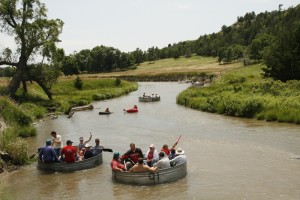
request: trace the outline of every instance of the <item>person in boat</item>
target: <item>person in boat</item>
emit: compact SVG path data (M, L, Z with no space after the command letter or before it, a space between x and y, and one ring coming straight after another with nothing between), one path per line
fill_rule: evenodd
M62 138L60 134L59 136L55 131L53 131L49 134L52 135L53 139L52 140L51 146L53 146L54 150L56 153L57 157L59 157L61 153L61 150L63 146Z
M119 152L115 152L113 155L113 158L110 163L111 167L113 171L118 172L126 171L125 165L122 164L121 161Z
M149 150L146 152L145 156L147 165L150 167L152 167L154 163L158 161L159 160L159 156L157 150L155 148L154 144L152 144L149 146Z
M78 151L79 151L86 146L84 145L86 144L91 140L92 136L91 132L90 131L90 136L88 140L86 141L84 141L83 137L81 137L79 138Z
M100 140L101 139L97 138L95 140L95 145L92 150L93 152L93 156L100 154L103 150L105 148L101 145L100 144Z
M170 155L170 151L171 149L175 149L175 148L178 143L178 141L176 141L172 147L173 148L169 149L167 144L164 144L161 150L163 152L165 152L166 156L169 156Z
M170 159L171 166L179 165L184 163L187 162L187 158L185 154L184 155L184 150L182 148L178 148L176 151L176 157L171 160Z
M130 146L130 150L129 150L124 154L120 157L122 161L123 160L127 159L131 162L133 162L132 164L138 163L137 162L139 158L143 158L144 156L141 149L140 148L136 148L134 143L131 143Z
M45 163L53 163L58 162L58 158L55 151L54 152L54 148L51 145L51 141L52 140L48 139L46 141L46 146L41 148L39 151L39 159Z
M69 140L66 142L67 146L63 147L62 151L61 152L61 160L66 162L69 163L74 163L76 161L77 157L77 151L75 147L73 146L72 145L73 142Z
M134 109L138 109L137 105L134 105L133 109L134 107Z
M144 162L143 158L139 158L137 164L135 165L131 168L130 168L129 172L154 172L158 169L155 167L149 167L148 165L144 165Z
M84 159L87 159L93 157L93 153L90 147L91 147L88 143L86 144L85 145Z
M105 108L107 109L104 111L109 113L110 112L109 108Z
M170 152L169 156L168 156L170 160L171 160L177 156L176 154L176 150L175 149L171 149Z
M159 158L160 160L158 162L154 163L153 167L157 167L159 169L164 169L169 168L171 167L169 158L168 158L164 152L160 152L159 154Z
M163 152L167 155L165 156L169 156L170 152L170 149L169 149L167 144L164 144L161 150L161 152Z

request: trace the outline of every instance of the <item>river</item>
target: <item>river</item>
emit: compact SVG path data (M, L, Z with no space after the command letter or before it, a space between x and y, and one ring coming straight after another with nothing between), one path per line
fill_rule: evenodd
M50 137L50 132L54 130L63 137L63 141L70 139L76 144L82 135L87 140L90 132L94 135L90 144L94 146L94 138L99 137L103 146L122 153L129 149L131 141L145 153L151 143L155 144L158 150L166 143L170 146L181 136L178 146L184 149L188 158L188 173L186 177L175 182L153 186L136 186L120 184L112 181L110 165L112 153L104 152L103 164L98 167L73 173L44 173L36 169L36 162L19 170L11 175L7 181L5 193L1 198L8 199L105 199L222 199L228 200L241 199L300 199L300 129L299 125L235 118L197 111L176 104L176 97L178 93L187 88L189 84L150 82L152 83L139 83L139 89L125 96L110 100L93 103L95 109L91 111L76 112L70 119L65 116L59 116L57 120L46 117L43 121L37 122L38 136L27 140L33 153L37 147L44 145L46 139ZM138 98L144 93L161 95L161 101L148 103L138 102ZM123 111L124 108L131 108L135 103L139 108L139 112L130 114ZM110 115L98 115L98 111L102 111L107 107L114 113Z

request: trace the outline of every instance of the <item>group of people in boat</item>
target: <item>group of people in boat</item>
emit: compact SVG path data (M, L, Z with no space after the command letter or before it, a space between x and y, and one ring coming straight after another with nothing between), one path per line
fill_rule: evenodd
M157 98L160 96L158 94L146 95L146 93L143 93L143 96L141 97L146 98Z
M155 148L155 144L151 144L145 155L143 153L141 149L136 147L134 143L130 143L130 148L127 152L122 155L118 152L114 153L110 164L113 171L118 172L154 172L159 169L163 169L170 168L173 166L181 164L186 162L187 160L186 156L183 149L179 148L175 149L176 144L177 145L178 141L171 147L173 148L169 149L167 144L163 145L163 146L159 153Z
M100 139L98 138L95 139L95 146L93 147L88 144L88 142L92 140L92 136L91 132L88 141L84 141L83 137L79 137L79 142L77 146L73 146L73 142L71 140L67 140L66 145L67 146L63 146L62 137L54 131L53 130L50 134L52 135L52 140L47 138L45 147L39 148L38 153L39 151L39 159L44 162L47 163L65 162L70 163L90 158L97 155L101 153L104 148L100 143Z

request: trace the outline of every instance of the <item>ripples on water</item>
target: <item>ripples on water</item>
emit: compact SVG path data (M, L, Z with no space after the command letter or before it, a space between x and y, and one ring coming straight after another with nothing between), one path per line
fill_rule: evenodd
M134 186L117 183L111 180L110 161L112 157L111 153L105 152L102 165L93 169L72 173L63 174L59 173L49 174L36 170L36 163L14 173L8 182L11 199L62 199L158 199L266 199L300 199L300 158L300 126L291 124L269 123L253 120L228 117L192 110L176 104L176 97L180 91L184 90L189 85L174 83L139 83L139 90L125 96L111 100L96 102L93 107L100 108L92 111L76 112L71 119L61 115L57 120L46 119L37 124L38 136L29 140L33 152L48 138L51 130L55 130L63 136L63 140L71 139L76 143L81 135L87 138L90 130L93 134L93 139L100 136L102 144L106 147L122 153L129 149L129 143L133 142L145 152L151 143L155 144L158 150L165 143L172 145L181 134L182 136L178 146L184 149L188 157L188 176L173 183L153 186ZM161 102L140 103L137 98L144 93L161 95ZM139 112L134 114L123 113L123 109L132 107L135 103L139 106ZM108 106L113 114L106 116L101 116L97 113Z

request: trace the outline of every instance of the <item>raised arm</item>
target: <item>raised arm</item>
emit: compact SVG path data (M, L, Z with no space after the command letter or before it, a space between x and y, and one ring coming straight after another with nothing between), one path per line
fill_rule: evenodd
M87 142L91 141L92 137L92 135L90 131L90 136L88 140L84 142L84 144L89 143Z

